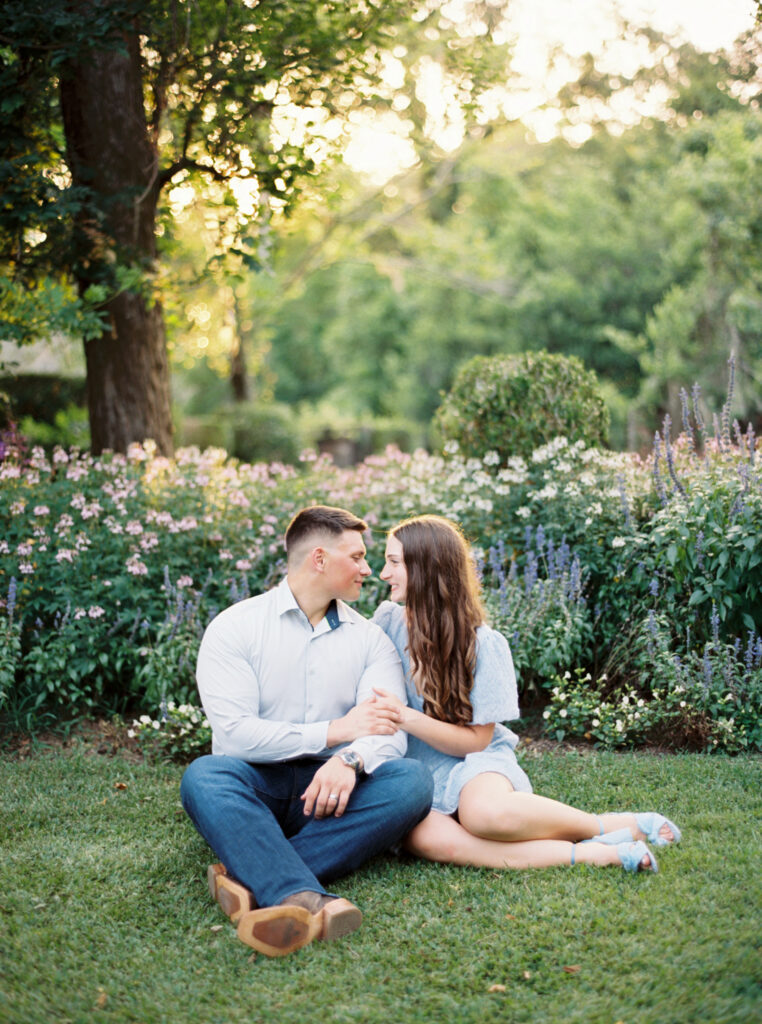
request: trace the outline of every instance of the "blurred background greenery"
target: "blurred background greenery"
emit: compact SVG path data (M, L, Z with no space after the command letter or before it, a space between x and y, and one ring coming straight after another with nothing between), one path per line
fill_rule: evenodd
M216 207L191 181L166 196L160 218L160 283L171 361L175 443L220 446L240 459L295 461L304 447L321 447L345 465L393 442L405 450L438 446L435 414L463 362L475 356L505 356L542 350L577 357L597 375L610 420L609 443L616 449L645 450L665 413L680 423L679 388L697 381L709 409L722 406L728 356L736 355L736 383L732 416L759 429L762 385L762 129L759 31L749 30L731 49L705 52L649 29L634 33L645 48L641 67L626 74L588 55L577 60L576 73L546 104L556 116L556 133L546 141L504 113L470 121L460 145L447 151L425 131L427 113L412 80L394 94L405 94L415 160L392 177L353 170L347 162L325 161L305 180L298 200L287 212L262 198L250 223L246 251L221 245L227 198ZM53 371L45 377L24 375L52 363L28 347L0 352L2 411L31 442L88 445L81 341L55 336ZM637 118L617 116L624 97L648 99Z

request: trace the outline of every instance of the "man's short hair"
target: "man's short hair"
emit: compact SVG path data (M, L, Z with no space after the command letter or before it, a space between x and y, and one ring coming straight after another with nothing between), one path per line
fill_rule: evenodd
M368 529L368 525L353 513L341 508L322 505L314 505L303 509L294 516L288 526L285 535L285 546L288 559L291 563L294 552L306 546L305 542L322 534L337 537L346 531L353 530L362 533Z

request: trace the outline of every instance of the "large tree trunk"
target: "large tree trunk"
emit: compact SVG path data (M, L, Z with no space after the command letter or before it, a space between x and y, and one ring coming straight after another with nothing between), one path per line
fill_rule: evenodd
M149 271L156 259L155 224L158 191L157 154L148 134L143 101L140 56L137 35L131 29L121 34L124 50L106 49L86 52L62 68L60 91L69 165L74 185L90 189L90 200L78 220L81 256L76 269L80 290L107 281L115 263L138 265ZM169 372L161 305L151 305L145 295L125 290L107 302L108 326L102 335L85 343L92 450L97 454L105 449L124 452L130 442L153 438L162 454L172 454ZM101 0L92 7L109 6L109 0Z

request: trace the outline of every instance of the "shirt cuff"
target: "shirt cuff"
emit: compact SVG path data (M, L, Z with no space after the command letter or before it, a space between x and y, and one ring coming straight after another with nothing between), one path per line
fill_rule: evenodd
M330 724L330 720L320 722L304 724L302 734L302 748L306 754L322 754L327 748L327 734Z

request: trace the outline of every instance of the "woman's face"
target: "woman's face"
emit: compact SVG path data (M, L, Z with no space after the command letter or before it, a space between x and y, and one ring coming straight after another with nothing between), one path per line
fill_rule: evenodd
M380 574L381 579L389 583L391 587L389 597L393 602L404 603L406 597L407 579L407 572L405 566L402 544L393 536L389 536L387 540L385 557L386 559L384 567Z

